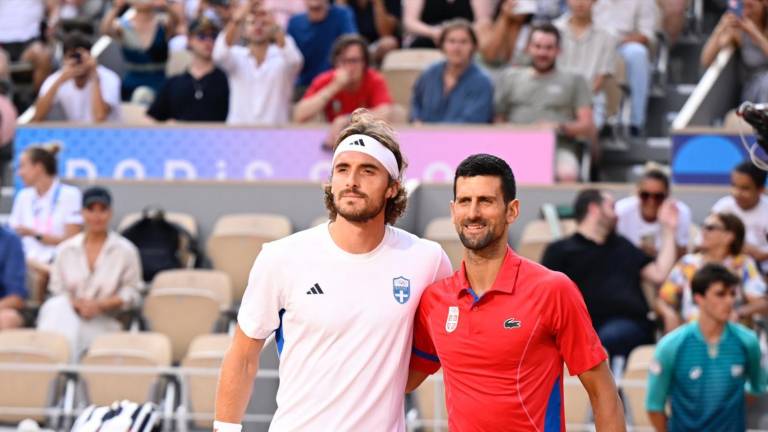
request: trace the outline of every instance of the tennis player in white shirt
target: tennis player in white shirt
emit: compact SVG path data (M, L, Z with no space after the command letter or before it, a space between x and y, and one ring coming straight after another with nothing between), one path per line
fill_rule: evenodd
M373 117L363 108L352 114L351 124L339 136L333 157L331 178L325 192L330 222L265 245L254 263L238 316L238 324L233 341L223 361L217 391L214 430L221 432L238 431L249 400L258 368L260 351L269 335L275 331L280 360L277 408L269 431L405 431L404 394L411 348L413 317L424 287L451 274L451 266L447 256L437 243L421 239L392 225L405 209L406 193L401 183L405 163L390 127Z

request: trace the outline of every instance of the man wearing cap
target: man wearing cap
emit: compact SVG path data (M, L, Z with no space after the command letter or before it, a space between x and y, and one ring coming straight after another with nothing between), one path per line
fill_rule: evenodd
M172 120L181 121L214 122L224 122L227 117L229 105L229 88L228 79L225 73L214 65L212 58L213 48L219 29L206 17L191 23L187 45L191 55L191 63L186 71L165 81L153 103L147 111L147 115L157 121L165 121Z
M405 431L404 394L410 354L413 317L423 289L429 284L448 275L452 269L447 256L436 243L424 240L392 226L405 209L406 193L401 183L405 162L391 128L361 108L353 113L350 125L342 131L335 146L330 183L325 189L325 202L329 212L329 222L265 245L254 264L238 316L238 324L233 341L223 361L217 392L214 429L220 432L240 431L242 418L249 400L264 340L274 331L280 360L277 408L270 431Z
M112 199L110 193L102 187L91 187L83 193L82 213L84 221L84 231L60 244L58 252L52 266L49 290L52 296L42 305L38 319L38 329L61 333L69 339L71 346L71 360L76 361L98 335L121 330L121 325L114 317L114 312L135 304L138 299L142 273L138 249L125 238L109 229L112 213Z

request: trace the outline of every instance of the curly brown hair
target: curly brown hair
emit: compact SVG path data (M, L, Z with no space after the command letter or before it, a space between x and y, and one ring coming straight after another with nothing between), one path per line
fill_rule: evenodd
M349 124L337 137L334 149L348 136L356 134L361 134L369 136L380 142L394 154L399 170L400 178L390 178L390 185L397 183L397 193L394 197L387 200L385 208L385 223L394 224L400 216L404 214L407 204L407 193L401 182L403 173L407 167L407 162L401 153L399 145L395 138L395 133L391 126L382 120L375 118L366 108L358 108L352 113ZM330 184L324 185L324 197L325 205L329 212L329 219L333 221L337 217L337 212L334 206L334 199Z

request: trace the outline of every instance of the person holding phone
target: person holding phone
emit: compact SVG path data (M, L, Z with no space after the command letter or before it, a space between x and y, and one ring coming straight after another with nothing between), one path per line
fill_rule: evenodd
M35 105L35 113L33 121L43 121L52 119L86 123L116 122L120 120L120 78L116 73L103 66L98 65L90 54L91 42L83 33L73 32L65 37L63 43L64 58L62 68L47 78L41 88L38 100Z
M288 123L290 119L291 101L294 83L304 62L303 57L293 38L285 33L276 23L273 15L269 12L257 1L249 0L242 3L232 3L233 10L232 17L214 43L213 60L228 76L230 89L229 110L227 122L231 124L270 125L278 125ZM247 42L245 46L237 45L241 37Z
M738 68L740 76L739 82L743 83L741 90L741 101L748 101L761 102L768 100L768 6L763 0L730 0L728 10L723 16L705 44L700 59L702 66L709 67L714 61L720 51L730 46L739 51L738 62Z

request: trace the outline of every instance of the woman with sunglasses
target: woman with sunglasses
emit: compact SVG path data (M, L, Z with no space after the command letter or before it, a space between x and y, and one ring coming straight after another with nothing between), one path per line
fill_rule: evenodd
M740 278L741 284L736 293L736 303L732 319L749 321L752 315L768 311L768 299L766 295L766 282L762 277L754 260L743 252L745 229L740 219L731 213L714 213L706 218L702 231L702 241L699 253L684 255L675 266L660 290L656 308L663 320L665 334L684 323L698 318L698 309L693 300L691 289L691 281L696 271L708 263L722 264Z

